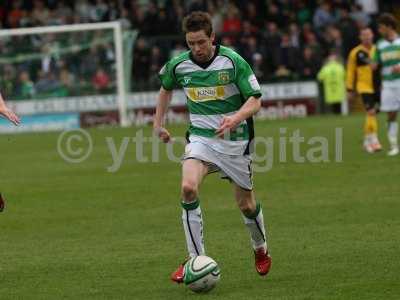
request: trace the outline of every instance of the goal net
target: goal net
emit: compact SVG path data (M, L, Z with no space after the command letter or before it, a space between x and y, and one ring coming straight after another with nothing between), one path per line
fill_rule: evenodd
M114 114L116 122L123 126L128 125L126 96L130 89L130 79L132 60L132 50L136 32L123 31L120 22L107 22L103 23L82 24L0 30L0 89L5 99L18 114L29 117L41 115L50 115L75 114L80 121L83 114Z

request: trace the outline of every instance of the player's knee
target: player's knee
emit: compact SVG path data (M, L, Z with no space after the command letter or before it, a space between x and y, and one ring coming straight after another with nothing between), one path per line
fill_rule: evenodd
M239 205L239 209L241 210L244 215L250 215L255 212L256 208L256 204L251 201L242 201Z
M188 201L189 202L193 201L197 197L198 189L196 184L192 181L183 181L182 184L182 197L184 201Z

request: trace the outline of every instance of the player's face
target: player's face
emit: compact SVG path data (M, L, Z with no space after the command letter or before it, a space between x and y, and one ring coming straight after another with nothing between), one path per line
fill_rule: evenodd
M186 33L186 40L187 44L191 51L195 59L200 62L206 62L211 58L213 43L215 36L213 32L210 37L206 34L204 30L199 31Z
M365 29L361 31L360 35L360 39L362 43L362 44L369 45L373 43L373 38L374 36L372 30L368 29Z

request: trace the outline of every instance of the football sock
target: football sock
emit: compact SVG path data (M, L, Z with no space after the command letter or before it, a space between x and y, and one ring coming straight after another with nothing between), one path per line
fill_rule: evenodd
M254 213L249 215L242 214L245 224L248 229L250 233L251 238L251 242L254 250L258 249L262 247L267 250L267 246L266 239L264 223L262 209L260 203L257 202L256 207L256 209Z
M182 208L182 218L185 235L186 239L187 247L190 257L194 257L199 255L203 255L205 254L203 234L203 225L202 214L199 200L197 199L193 202L188 203L184 202L181 202Z
M365 141L368 143L374 143L378 142L377 136L378 126L376 116L367 114L364 125L364 127Z
M390 144L392 148L394 148L398 146L398 123L395 121L391 121L393 122L388 122L388 139Z

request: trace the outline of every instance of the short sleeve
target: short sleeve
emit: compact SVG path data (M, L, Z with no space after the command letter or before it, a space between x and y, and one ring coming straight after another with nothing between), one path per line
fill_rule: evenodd
M174 74L173 73L173 67L171 63L172 62L167 62L161 69L159 72L159 78L161 82L162 87L166 90L172 90L177 87L177 86Z
M246 100L250 97L253 96L258 98L262 96L261 89L256 77L254 73L248 63L242 58L239 58L236 67L237 68L236 73L236 84L242 94Z

